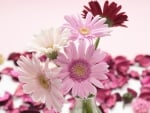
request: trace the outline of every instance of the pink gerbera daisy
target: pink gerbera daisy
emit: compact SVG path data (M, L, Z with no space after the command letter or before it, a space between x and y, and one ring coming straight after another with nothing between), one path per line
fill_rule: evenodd
M45 64L46 65L42 65L39 59L37 58L33 55L32 59L22 56L21 55L19 62L18 60L18 64L20 67L20 72L22 76L19 76L19 80L23 83L24 83L23 88L24 92L28 94L31 94L32 99L37 102L42 102L46 104L46 105L49 109L53 108L55 110L60 112L61 108L63 104L64 100L62 93L60 91L60 87L61 83L60 80L57 75L59 74L60 70L59 68L51 69L48 68L48 59Z
M63 85L62 87L64 94L69 93L67 92L71 91L73 96L78 96L82 98L86 98L87 97L91 94L95 95L97 91L95 86L100 87L98 88L103 88L103 86L100 80L108 79L107 78L105 74L108 72L107 65L103 60L105 56L104 52L100 51L99 49L95 50L95 47L92 45L86 47L86 41L81 39L80 38L78 48L77 45L76 47L74 42L70 42L69 46L64 48L64 50L65 54L61 53L59 54L57 59L56 62L58 65L62 67L61 77L63 81L62 84Z
M101 37L109 35L110 30L109 29L107 25L108 24L104 24L106 20L104 18L102 19L101 20L99 16L97 16L93 17L91 13L88 13L85 19L84 19L80 16L77 17L73 16L65 16L65 20L69 23L64 24L64 27L70 29L72 35L71 37L72 41L73 39L82 38L86 38L91 39L99 37Z

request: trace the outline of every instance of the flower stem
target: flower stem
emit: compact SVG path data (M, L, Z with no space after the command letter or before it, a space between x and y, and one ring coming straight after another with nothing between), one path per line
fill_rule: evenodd
M98 46L100 41L100 38L97 38L94 45L95 45L95 49L97 49Z
M82 113L93 113L92 105L91 104L91 100L87 99L85 99L84 101L83 99L82 105L83 103L83 108Z

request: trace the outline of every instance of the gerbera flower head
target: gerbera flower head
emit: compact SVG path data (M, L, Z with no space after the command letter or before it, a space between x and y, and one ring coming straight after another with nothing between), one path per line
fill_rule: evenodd
M91 94L96 95L97 89L96 91L96 87L103 88L103 86L100 80L108 79L107 78L105 74L108 72L107 65L103 60L105 57L105 53L98 49L95 50L95 46L91 45L87 47L86 42L85 40L81 39L79 41L78 47L74 42L70 42L69 46L65 47L64 49L64 53L59 53L59 54L56 60L56 64L58 64L61 68L62 66L62 71L60 75L63 81L62 82L62 87L64 94L68 93L70 90L73 96L78 96L82 98L86 98L87 97Z
M113 2L110 3L110 5L108 1L105 1L103 8L101 6L97 0L94 1L90 1L89 4L89 6L84 6L83 14L82 14L85 19L87 17L85 16L89 13L87 12L90 12L94 15L92 16L96 16L98 15L102 17L105 17L107 19L106 22L110 27L119 26L127 27L126 26L125 24L124 26L124 22L127 21L128 16L124 13L126 12L120 12L119 14L119 10L120 11L122 6L120 4L118 7L117 3Z
M90 13L87 13L87 15L85 19L83 19L79 14L76 18L76 16L65 16L65 20L68 22L62 27L67 28L71 31L71 39L74 40L80 38L84 38L91 39L105 36L109 35L110 30L109 29L107 25L108 24L103 24L105 23L105 19L100 19L100 17L98 16L92 17L94 16Z
M32 41L29 46L29 47L31 50L40 51L38 52L43 53L47 55L52 59L55 59L57 57L57 53L62 47L66 45L69 35L69 31L65 30L61 28L53 29L55 28L51 28L47 30L43 30L40 34L34 36Z
M33 59L22 56L21 55L19 62L18 60L18 64L20 67L20 72L21 76L19 76L19 79L23 84L24 82L23 89L26 94L31 94L32 99L37 102L42 102L46 104L46 105L49 109L53 108L55 110L60 112L61 110L62 105L64 101L64 99L62 93L60 89L61 81L62 80L58 79L58 75L61 69L60 68L50 69L48 67L48 59L45 64L46 65L42 65L39 59L38 59L34 54L32 58Z

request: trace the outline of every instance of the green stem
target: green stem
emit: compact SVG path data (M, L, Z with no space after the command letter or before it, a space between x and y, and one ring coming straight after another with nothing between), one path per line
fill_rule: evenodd
M85 99L85 101L84 99L82 103L83 105L82 113L93 113L92 105L91 104L91 100L87 99Z
M97 38L95 42L95 48L96 50L98 46L100 41L100 38Z

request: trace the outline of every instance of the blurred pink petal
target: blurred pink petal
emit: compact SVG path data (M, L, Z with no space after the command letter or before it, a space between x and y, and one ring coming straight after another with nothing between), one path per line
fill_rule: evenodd
M135 58L135 62L138 62L140 66L145 67L146 67L150 66L150 55L137 55Z
M1 74L5 74L11 76L14 81L18 81L18 76L21 74L17 73L19 72L15 70L11 67L8 67L4 68L1 72Z
M113 94L116 96L116 100L119 101L123 100L122 99L121 95L118 93Z
M33 51L31 52L29 52L27 51L21 54L26 57L32 58L32 54L33 54L37 53Z
M111 93L111 90L99 89L98 89L96 97L96 99L101 105L101 103L105 103L105 101Z
M139 73L136 71L131 70L129 73L129 75L130 77L135 79L139 79L140 77Z
M3 108L5 111L10 110L12 110L14 106L13 105L13 101L12 96L8 101L3 107Z
M126 84L127 84L128 81L128 77L126 76L118 76L117 81L116 81L118 86L119 87L117 88L122 87Z
M48 109L44 109L43 112L44 113L56 113L53 109L49 110ZM57 111L57 113L58 113L58 112Z
M70 110L74 108L75 104L75 98L71 97L72 98L67 99L70 104L71 104L69 108Z
M138 96L141 98L150 102L150 92L144 92L146 93L142 93Z
M10 93L6 92L5 92L3 97L0 97L0 106L3 106L7 104L9 100L11 100L12 97Z
M102 104L98 107L101 109L102 113L109 113L108 110L109 112L109 108L105 105L107 104Z
M5 113L20 113L19 109L18 108L14 108L16 109L9 110Z
M132 106L134 113L149 113L150 109L148 102L140 98L139 98L135 100L134 100L132 104Z
M47 58L47 56L45 55L40 56L39 58L41 62L45 62Z
M106 53L106 55L104 59L104 61L106 61L109 66L109 69L112 69L114 65L114 62L110 54Z
M17 52L15 52L11 53L8 57L8 60L12 60L13 61L16 66L18 64L16 63L17 61L20 57L21 53Z
M141 81L142 85L148 87L150 87L150 76L146 76L148 77L144 77Z
M124 56L117 56L117 58L116 56L114 60L115 64L118 64L122 62L127 61L127 58Z
M134 97L138 96L137 95L137 92L134 90L130 88L126 89L128 90L128 94L129 93Z
M130 64L130 62L128 61L124 61L119 63L116 65L117 72L120 74L125 75L126 75L128 70L129 70Z
M19 84L17 88L14 93L14 96L19 97L23 96L24 94L22 87L22 84Z
M107 97L106 104L109 108L111 108L116 104L117 100L117 98L115 94L111 95L110 95Z
M150 69L145 69L142 73L142 77L149 76L150 76Z
M141 91L141 93L150 92L150 87L146 87L142 86Z
M13 69L12 67L7 67L1 70L1 74L8 74L6 75L10 74Z

